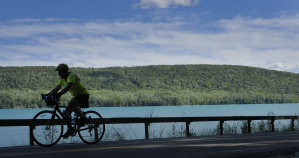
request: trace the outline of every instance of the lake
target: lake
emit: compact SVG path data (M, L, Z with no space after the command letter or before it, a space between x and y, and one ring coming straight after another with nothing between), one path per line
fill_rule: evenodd
M253 104L231 105L204 105L182 106L158 106L136 107L104 107L90 108L87 110L93 110L99 112L104 118L119 117L190 117L213 116L266 116L270 114L273 115L297 115L299 112L299 103L297 104ZM144 139L144 124L122 124L120 125L106 125L106 132L103 141L130 139ZM29 145L29 127L0 127L0 147L13 146L22 146ZM185 127L185 123L157 123L155 124L151 124L149 133L151 138L170 137L183 136L182 131ZM39 111L46 110L52 110L50 109L0 109L0 119L32 119ZM204 134L207 135L212 135L218 124L218 122L195 122L190 124L190 131L198 135ZM77 136L67 140L62 139L60 143L77 142L81 142ZM276 126L287 126L290 121L275 121ZM228 127L234 125L241 126L243 122L235 122L231 121L228 123Z

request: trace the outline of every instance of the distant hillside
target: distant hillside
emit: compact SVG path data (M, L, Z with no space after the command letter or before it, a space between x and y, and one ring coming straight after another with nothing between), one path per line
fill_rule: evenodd
M223 104L245 104L268 103L293 103L299 101L298 95L299 89L299 75L294 73L277 71L251 67L224 65L160 65L156 66L126 67L96 68L71 68L71 71L79 76L84 85L89 89L92 95L90 101L92 106L130 106L183 105L200 105ZM58 74L54 71L56 67L0 67L0 108L23 108L42 107L46 106L40 100L40 93L47 93L56 85L58 78ZM70 96L62 96L62 103L66 103Z

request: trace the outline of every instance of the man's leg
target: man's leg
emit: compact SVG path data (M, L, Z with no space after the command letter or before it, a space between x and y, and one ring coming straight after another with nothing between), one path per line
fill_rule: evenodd
M78 121L78 125L80 126L84 126L86 122L87 119L86 116L84 116L82 112L79 107L80 107L80 101L77 99L83 99L79 97L78 98L74 98L70 101L69 106L70 108L71 106L72 111L74 111L80 118ZM82 103L82 100L81 101Z
M79 108L80 104L78 100L73 98L72 98L69 103L68 106L69 109L77 114L77 116L81 117L85 117L84 116L82 112Z
M78 115L76 116L78 116L82 117L83 115L80 109L79 108L79 102L75 99L73 98L69 101L68 106L63 112L64 115L68 122L71 123L72 118L71 113L74 112ZM73 129L68 129L64 135L63 133L63 137L66 138L67 138L72 134L73 130L72 132Z
M71 122L72 118L71 114L72 112L72 111L68 106L63 112L64 115L68 122Z

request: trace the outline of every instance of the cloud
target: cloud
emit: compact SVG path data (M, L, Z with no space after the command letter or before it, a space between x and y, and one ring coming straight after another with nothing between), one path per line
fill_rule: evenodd
M293 70L299 72L299 65L297 61L299 58L299 46L296 41L299 41L299 31L294 28L299 28L299 15L293 15L291 16L281 16L267 19L259 18L250 18L238 16L231 19L224 19L206 24L214 28L208 31L198 30L196 26L202 24L183 21L167 22L115 21L64 21L59 20L55 22L44 21L28 23L28 18L25 23L18 22L0 25L0 66L35 66L56 65L63 62L71 65L69 66L92 67L125 66L158 65L163 64L218 64L241 65L260 67L271 69L287 71ZM186 31L186 24L195 25Z
M294 63L296 62L289 63L287 62L278 62L280 61L273 63L268 65L269 70L270 69L279 70L296 70L296 72L299 72L299 62Z
M141 0L138 4L134 4L133 7L136 8L146 9L153 8L171 8L179 6L195 6L199 4L200 2L200 0Z
M26 19L18 19L10 20L9 23L16 23L20 22L18 23L31 22L52 22L53 21L54 22L59 21L64 19L55 18L51 18L41 19L34 19L28 18Z

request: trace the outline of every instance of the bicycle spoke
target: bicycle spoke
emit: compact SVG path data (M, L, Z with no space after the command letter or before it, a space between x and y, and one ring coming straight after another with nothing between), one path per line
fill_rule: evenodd
M97 143L103 137L105 130L105 126L103 118L102 119L101 115L94 111L89 111L83 114L88 118L86 125L80 128L79 132L79 136L85 143L92 144Z
M52 117L52 112L50 111L43 111L39 113L33 118L31 125L31 132L34 139L36 143L42 146L51 146L57 143L60 139L62 134L63 128L61 120L58 116L59 115L55 115L53 120L57 120L55 121L49 121ZM58 122L58 123L55 122L59 121Z

